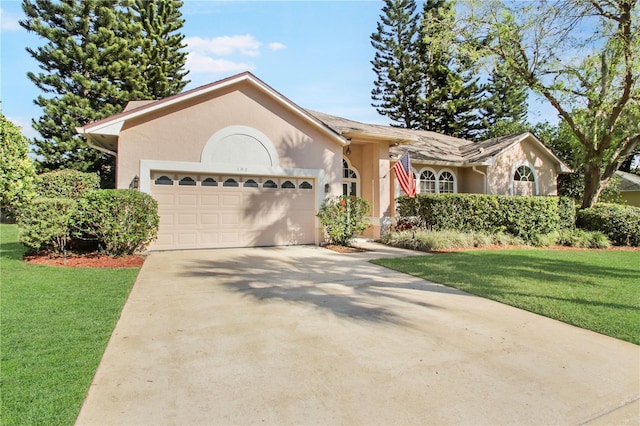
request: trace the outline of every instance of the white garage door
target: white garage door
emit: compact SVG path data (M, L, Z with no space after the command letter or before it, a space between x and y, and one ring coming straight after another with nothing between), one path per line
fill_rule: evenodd
M161 172L152 172L151 193L159 205L160 225L158 239L149 247L153 250L238 247L308 244L314 244L315 207L315 181L311 179L252 176L228 176L209 174L181 174Z

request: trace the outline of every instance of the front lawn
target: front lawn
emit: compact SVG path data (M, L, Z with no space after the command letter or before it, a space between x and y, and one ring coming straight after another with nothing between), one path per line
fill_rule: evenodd
M108 269L87 269L30 265L21 259L25 249L17 241L17 226L0 224L1 344L0 392L1 396L1 424L6 425L41 424L52 425L68 425L74 423L111 334L138 273L138 268Z
M457 252L426 256L376 260L374 263L481 296L620 339L640 344L640 251L590 250L504 249L498 250Z

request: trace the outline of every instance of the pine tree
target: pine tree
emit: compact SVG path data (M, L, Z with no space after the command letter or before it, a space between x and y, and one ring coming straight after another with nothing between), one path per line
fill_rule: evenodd
M527 88L519 77L507 71L504 62L498 62L494 67L485 88L486 94L482 107L482 124L485 129L480 138L497 137L525 131L529 126L526 120L528 111L527 96Z
M39 172L67 168L100 173L103 186L113 186L114 157L89 147L84 139L75 133L75 128L120 112L129 100L150 99L178 93L183 87L185 54L179 51L183 37L175 32L183 25L179 10L181 2L168 0L155 0L134 5L133 0L23 0L23 9L27 17L20 25L48 41L42 47L26 49L38 61L41 72L27 75L42 91L53 96L40 95L34 102L43 109L43 115L33 125L42 137L34 140Z
M458 137L472 139L481 127L478 117L482 89L478 83L479 79L475 71L467 46L461 44L457 39L457 30L455 4L452 0L428 0L424 3L420 21L417 53L420 65L421 85L420 128Z
M143 87L138 89L143 93L142 98L149 99L158 99L179 93L190 81L184 79L189 72L184 69L187 53L183 49L187 46L183 44L185 36L179 32L184 23L180 9L184 2L177 0L135 0L131 7L140 26L141 41L139 62L139 69L142 74L142 78L135 81L143 82Z
M374 106L379 113L388 117L395 122L391 125L408 128L417 128L419 123L419 68L416 62L416 49L417 28L415 14L416 4L414 0L386 0L377 27L377 31L370 36L371 42L376 51L372 65L377 77L374 83L374 88L371 92Z

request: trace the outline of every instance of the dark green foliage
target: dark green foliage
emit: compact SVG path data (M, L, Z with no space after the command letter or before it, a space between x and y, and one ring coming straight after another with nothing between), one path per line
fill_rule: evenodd
M90 147L75 129L88 123L119 113L130 100L151 98L177 93L183 86L182 82L185 53L171 51L181 45L182 36L171 34L183 24L177 9L182 3L160 0L141 3L137 12L129 0L22 0L26 19L20 23L26 29L45 39L46 45L26 49L39 64L41 73L28 72L29 79L47 95L39 95L34 103L43 108L43 115L33 125L42 137L34 140L35 152L38 156L39 172L68 168L99 173L104 187L113 187L114 158Z
M21 207L27 203L34 195L33 185L35 178L35 170L33 162L28 156L29 146L28 140L22 134L20 128L10 121L0 112L0 213L13 217Z
M101 190L88 193L79 201L78 211L75 217L75 229L85 236L94 237L102 244L106 253L112 256L129 255L143 249L157 236L159 224L159 218L157 210L157 202L150 195L132 190Z
M617 204L598 203L594 207L578 210L577 215L577 227L592 231L599 231L605 234L616 245L640 246L640 208L631 206L625 206Z
M419 110L420 78L419 67L415 59L416 55L417 26L415 20L415 14L416 4L414 0L386 0L377 27L377 31L370 36L371 42L376 51L374 59L371 63L377 76L372 93L373 105L381 115L388 116L398 126L408 128L419 128Z
M458 39L458 30L456 20L455 2L450 0L426 0L419 21L418 55L417 60L420 67L421 97L419 129L433 131L461 138L473 139L482 126L478 117L482 92L474 65L475 61L471 57L471 45L461 43Z
M62 197L64 198L79 199L87 192L99 189L100 185L100 177L96 174L67 169L53 172L45 173L37 176L35 191L39 197L56 198Z
M365 219L365 216L370 208L369 202L363 198L343 195L343 196L326 199L321 206L317 216L318 216L330 243L342 246L349 246L354 237L366 229L369 225Z
M398 212L401 218L417 217L419 226L431 230L450 230L484 232L492 234L506 232L529 242L533 241L536 237L562 229L571 229L574 223L573 216L574 208L572 200L555 197L518 197L476 194L420 194L413 199L403 196L398 199Z
M493 69L488 82L485 86L485 97L482 102L481 116L484 130L479 138L486 139L520 133L530 130L526 121L528 108L526 87L518 76L507 71L504 62L498 62Z
M377 77L372 92L373 105L379 113L388 117L401 127L434 131L463 138L472 138L481 126L477 116L482 91L474 68L475 62L471 57L468 46L457 41L456 16L454 2L447 0L427 0L421 13L416 13L416 2L412 0L386 0L375 32L371 36L371 42L376 51L372 65Z
M186 61L187 52L183 50L186 46L183 42L185 36L179 32L184 23L180 9L184 2L176 0L135 0L132 6L135 22L140 25L140 36L139 63L138 68L142 75L136 82L142 83L140 99L159 99L179 93L190 81L185 79L188 72L184 69Z
M37 197L20 209L17 220L20 230L19 238L22 243L33 250L51 249L56 253L63 253L71 240L71 234L76 208L76 201L69 198L51 198Z

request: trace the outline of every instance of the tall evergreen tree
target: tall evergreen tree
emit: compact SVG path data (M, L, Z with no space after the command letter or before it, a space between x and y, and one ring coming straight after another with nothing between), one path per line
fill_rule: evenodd
M485 88L485 98L482 103L482 123L484 130L480 136L484 138L497 137L528 130L527 115L528 110L526 86L518 76L508 71L503 61L499 61L495 64Z
M140 58L139 69L143 77L135 80L143 83L141 90L145 99L158 99L179 93L190 81L185 79L188 72L184 69L186 61L187 51L183 50L186 46L183 42L185 35L179 32L185 23L180 9L184 3L179 0L135 0L132 6L135 18L140 26L140 36L141 44L139 52Z
M374 83L374 88L371 92L374 106L379 113L388 117L395 122L391 125L408 128L415 128L419 126L419 101L420 79L419 68L416 62L416 51L417 27L415 15L416 5L415 0L386 0L377 27L377 31L370 36L371 42L376 51L372 65L377 77Z
M99 173L104 186L113 186L114 158L89 147L83 138L76 134L75 128L120 112L129 100L154 98L178 92L182 87L177 81L183 78L184 56L163 55L160 41L169 40L170 50L182 41L181 35L171 34L183 24L175 10L181 3L167 0L154 0L142 10L133 6L133 0L23 0L23 9L27 17L20 25L48 41L42 47L26 49L38 61L41 73L29 72L28 77L45 93L53 96L40 95L34 102L43 109L43 116L33 124L42 137L34 140L39 170L46 171L67 168ZM145 26L141 20L155 10L164 10L151 20L154 24ZM147 49L144 44L147 36L154 38L153 49ZM169 20L163 33L159 19ZM168 66L165 61L176 61ZM155 92L159 86L163 90ZM159 80L147 80L155 77Z
M459 137L473 139L481 127L478 115L482 90L468 47L459 42L456 19L455 2L450 0L427 0L424 4L420 20L418 46L417 50L420 67L422 96L420 110L420 128Z

